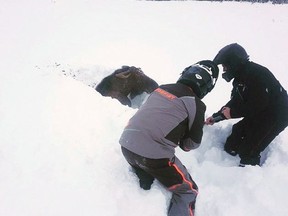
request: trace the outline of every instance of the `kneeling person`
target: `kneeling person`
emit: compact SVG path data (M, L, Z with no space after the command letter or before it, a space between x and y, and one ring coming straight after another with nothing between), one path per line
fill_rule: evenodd
M149 190L155 178L173 193L168 211L169 216L189 216L193 215L198 188L185 167L175 155L175 148L178 146L185 151L189 151L198 147L201 143L203 132L204 118L206 107L201 100L205 95L213 89L218 77L218 68L216 64L208 60L204 60L186 68L182 73L177 83L162 85L154 91L131 119L123 132L119 142L122 147L122 152L125 158L132 167L139 179L140 187L146 190Z

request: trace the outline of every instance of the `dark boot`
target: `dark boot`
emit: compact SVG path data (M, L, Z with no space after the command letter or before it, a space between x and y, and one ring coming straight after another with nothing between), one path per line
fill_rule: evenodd
M139 179L139 183L141 188L145 190L150 190L152 183L153 185L154 177L143 170L139 168L134 168L136 174Z
M150 190L151 189L151 185L153 184L154 179L149 179L151 180L145 179L146 180L139 179L139 183L141 188L145 190Z
M260 155L256 155L258 156L240 156L241 159L240 162L239 166L241 167L245 167L245 165L250 165L254 166L259 165L260 167L260 157L261 159Z

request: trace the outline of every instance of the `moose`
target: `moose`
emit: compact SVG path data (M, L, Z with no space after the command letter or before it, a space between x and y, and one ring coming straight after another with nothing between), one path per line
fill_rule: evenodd
M143 103L145 96L149 95L153 91L158 87L158 83L149 77L145 75L141 69L134 66L122 66L121 68L116 70L111 74L103 79L96 87L96 91L100 93L103 96L114 98L116 98L121 104L126 105L133 108L138 108ZM137 103L133 102L134 101L138 101Z

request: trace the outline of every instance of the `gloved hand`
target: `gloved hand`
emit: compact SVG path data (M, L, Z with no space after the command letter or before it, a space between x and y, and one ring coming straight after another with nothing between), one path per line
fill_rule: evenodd
M225 115L223 113L219 112L212 115L212 116L207 118L204 123L207 125L213 125L213 124L226 119Z
M223 120L227 119L223 113L220 113L218 114L214 116L215 115L212 116L213 118L214 123L216 123Z

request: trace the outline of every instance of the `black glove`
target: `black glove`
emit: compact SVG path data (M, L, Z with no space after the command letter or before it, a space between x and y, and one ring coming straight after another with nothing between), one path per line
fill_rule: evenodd
M223 120L227 119L222 112L219 112L215 113L212 115L214 123L219 122Z

